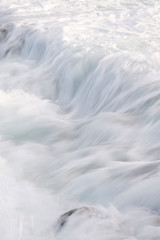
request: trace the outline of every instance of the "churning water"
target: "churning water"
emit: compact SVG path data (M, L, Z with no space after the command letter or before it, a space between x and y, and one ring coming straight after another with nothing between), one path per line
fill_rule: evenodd
M160 240L160 235L160 4L159 0L27 0L0 0L0 7L0 240L137 240ZM62 214L74 208L79 208L74 212L69 212L68 216Z

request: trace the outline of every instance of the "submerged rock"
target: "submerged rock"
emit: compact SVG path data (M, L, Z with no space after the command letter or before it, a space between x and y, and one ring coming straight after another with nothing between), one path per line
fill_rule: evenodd
M82 207L74 209L73 209L67 212L66 212L60 216L57 222L56 227L56 232L60 232L67 224L72 218L72 221L74 217L81 223L82 221L81 216L82 218L85 217L90 218L94 216L98 216L100 212L96 208L92 207Z
M13 29L13 25L11 24L2 24L4 25L0 25L0 41L2 41L6 39L8 35L11 31Z

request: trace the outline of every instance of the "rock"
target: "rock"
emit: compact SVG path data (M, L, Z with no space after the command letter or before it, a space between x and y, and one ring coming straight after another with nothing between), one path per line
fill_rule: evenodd
M5 25L0 25L0 41L2 41L6 39L8 35L11 31L13 29L13 25L11 24L3 24Z
M83 207L79 208L73 209L61 215L57 222L56 227L56 232L58 232L62 230L66 225L68 221L69 221L71 217L75 216L76 217L84 216L91 217L97 215L96 209L92 207Z

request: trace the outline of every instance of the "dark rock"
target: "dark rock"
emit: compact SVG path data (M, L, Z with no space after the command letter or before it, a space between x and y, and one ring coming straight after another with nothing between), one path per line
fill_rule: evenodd
M84 215L87 215L87 217L90 217L94 215L95 213L95 209L92 207L83 207L79 208L73 209L61 215L57 222L56 227L56 231L58 232L62 230L73 215L77 215L76 217Z
M13 25L11 24L3 24L5 25L0 25L0 41L2 41L6 39L8 35L11 31L13 29Z

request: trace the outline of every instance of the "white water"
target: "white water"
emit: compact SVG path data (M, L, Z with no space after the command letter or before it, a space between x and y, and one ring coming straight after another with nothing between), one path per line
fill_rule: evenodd
M150 240L160 240L160 234L160 93L160 45L159 41L160 27L160 2L155 0L116 0L54 0L0 0L0 7L0 184L0 240ZM90 206L91 211L73 215L60 232L56 231L56 222L60 215L69 210L83 206Z

